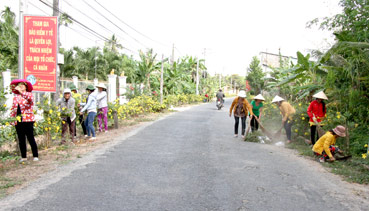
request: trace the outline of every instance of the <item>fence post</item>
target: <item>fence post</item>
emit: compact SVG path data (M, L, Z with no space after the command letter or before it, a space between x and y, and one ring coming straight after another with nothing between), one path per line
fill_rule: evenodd
M78 77L77 76L73 76L72 79L73 79L73 83L76 87L78 91Z
M120 104L125 104L127 102L126 98L127 97L123 95L126 94L126 89L127 85L126 81L127 77L123 75L124 76L119 76L119 90Z
M115 129L118 129L119 125L118 127L118 117L117 112L115 109L113 112L114 126Z
M115 101L117 96L116 91L116 81L117 75L113 74L109 74L111 75L108 75L108 98L109 102L113 102Z

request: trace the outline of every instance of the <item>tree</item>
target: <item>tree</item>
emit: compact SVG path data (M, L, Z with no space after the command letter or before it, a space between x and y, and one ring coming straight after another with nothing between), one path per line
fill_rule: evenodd
M260 65L260 60L255 56L254 56L247 70L247 74L246 79L249 83L251 87L251 94L255 94L253 95L259 94L264 87L264 80L265 74L262 70L261 66Z
M18 28L15 24L15 13L12 12L9 7L6 7L4 11L1 12L0 27L0 69L3 70L10 69L13 73L17 72L18 66Z
M117 53L118 51L118 49L122 49L123 47L119 42L115 35L113 34L111 38L107 41L105 42L105 46L111 51Z

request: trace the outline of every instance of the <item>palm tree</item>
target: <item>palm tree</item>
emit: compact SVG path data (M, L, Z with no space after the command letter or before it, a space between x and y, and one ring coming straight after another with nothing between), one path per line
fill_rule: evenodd
M160 69L161 63L155 61L157 54L153 54L153 49L151 49L144 53L140 50L140 61L138 61L138 73L137 77L139 81L145 84L146 84L145 89L145 93L150 95L151 94L150 81L150 74L154 71Z
M111 39L105 42L105 46L113 52L117 53L118 51L118 49L122 49L123 47L119 42L115 35L113 34L111 38L109 38Z
M6 69L10 69L14 72L17 72L18 66L18 29L15 23L15 13L12 12L9 7L6 7L4 11L1 12L0 27L0 69L4 70Z

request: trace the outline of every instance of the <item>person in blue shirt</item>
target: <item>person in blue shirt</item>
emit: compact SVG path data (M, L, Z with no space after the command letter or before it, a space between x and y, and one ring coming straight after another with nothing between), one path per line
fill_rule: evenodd
M85 120L85 124L87 131L87 138L91 140L95 140L96 138L95 130L93 124L95 118L97 113L97 104L96 95L95 88L92 84L88 85L86 89L89 93L89 95L87 99L87 103L80 103L80 106L84 106L83 107L80 112L80 115L83 115L84 112L87 111L87 116ZM92 134L92 138L91 136Z

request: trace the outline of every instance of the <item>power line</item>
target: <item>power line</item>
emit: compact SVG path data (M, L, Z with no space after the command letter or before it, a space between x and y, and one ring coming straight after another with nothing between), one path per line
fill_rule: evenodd
M169 47L169 45L167 45L155 40L140 32L128 24L126 23L114 14L109 10L106 8L96 0L94 0L97 4L110 14L122 23L128 27L133 30L137 33L146 38L150 40L166 47Z
M63 14L67 16L70 19L84 28L94 34L100 39L107 41L109 40L109 39L95 31L87 26L83 24L66 13L62 11L58 8L55 8L58 12ZM46 2L42 0L38 0L47 6L53 9L54 9L53 5L50 4L50 2Z
M114 34L116 33L112 31L103 25L98 22L94 19L87 15L83 12L80 10L76 8L67 1L65 0L63 1L66 3L71 7L85 16L91 20L96 23L103 28L112 33ZM122 37L121 37L118 35L121 39L126 40Z
M125 31L123 29L113 22L108 18L106 17L100 12L92 6L87 2L84 0L82 0L83 2L96 12L101 16L112 24L128 36L135 41L141 45L146 48L150 48L148 47L144 44L139 41L135 38Z
M41 9L37 6L31 2L28 2L28 3L42 12L47 15L51 15L50 14Z

